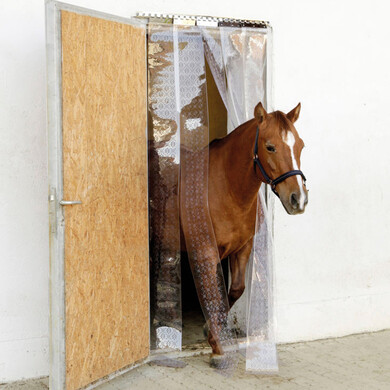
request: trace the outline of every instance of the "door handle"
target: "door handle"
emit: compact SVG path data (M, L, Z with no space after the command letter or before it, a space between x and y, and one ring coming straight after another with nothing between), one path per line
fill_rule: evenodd
M82 202L77 200L76 201L72 201L62 200L58 203L63 206L67 205L71 205L82 204Z

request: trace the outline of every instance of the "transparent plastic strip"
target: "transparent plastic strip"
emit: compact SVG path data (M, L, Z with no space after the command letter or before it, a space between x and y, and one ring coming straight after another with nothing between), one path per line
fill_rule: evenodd
M180 97L181 149L180 174L180 209L181 223L189 261L202 310L209 328L208 340L213 350L213 354L214 365L224 373L230 372L235 367L237 345L235 336L228 319L229 304L219 254L209 211L208 196L209 132L207 102L207 90L203 40L201 31L196 27L175 26L174 31L178 38L179 46Z
M274 330L273 279L273 250L272 217L268 214L272 213L273 205L267 204L266 201L264 191L260 190L258 196L258 208L256 219L256 232L254 237L252 254L248 266L248 283L250 286L250 293L248 294L247 319L247 338L246 361L246 370L251 371L269 373L278 371L278 362Z
M148 24L148 70L149 132L149 194L150 228L151 326L151 349L171 349L180 350L182 342L181 289L179 200L178 196L180 153L180 139L179 102L179 82L175 68L175 62L173 46L173 33L172 28L166 28L157 24Z
M273 258L273 213L274 195L267 191L266 185L262 184L258 195L256 229L253 245L252 255L248 267L248 282L251 286L251 291L247 298L247 344L246 369L250 371L270 373L278 371L278 361L275 337L274 308L274 281ZM268 107L267 91L268 47L268 34L260 34L252 29L248 29L246 43L247 49L245 75L245 88L246 116L253 115L253 108L257 103L258 98Z
M227 100L227 94L226 77L224 68L224 64L222 52L221 39L220 28L210 27L202 27L201 30L203 37L204 41L204 45L205 55L222 100L227 110L228 109Z

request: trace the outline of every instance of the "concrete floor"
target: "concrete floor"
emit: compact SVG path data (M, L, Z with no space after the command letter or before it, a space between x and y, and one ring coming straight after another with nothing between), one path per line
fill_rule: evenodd
M342 338L292 344L278 346L280 366L280 371L278 375L270 376L248 374L244 371L245 363L242 357L233 377L227 378L220 375L208 366L208 355L179 359L187 365L182 368L173 368L158 366L151 363L139 367L105 384L98 386L97 390L126 390L135 389L139 390L226 389L248 390L255 389L263 389L294 390L303 389L326 390L390 390L390 330L375 333L355 335ZM44 378L39 380L19 382L11 384L0 384L0 388L5 390L35 390L48 389L48 379Z

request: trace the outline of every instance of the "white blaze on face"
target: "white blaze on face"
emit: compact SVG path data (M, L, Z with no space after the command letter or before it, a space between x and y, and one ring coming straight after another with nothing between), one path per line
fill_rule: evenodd
M292 160L293 170L297 170L299 169L295 158L294 151L295 139L294 134L290 131L286 131L284 135L283 134L283 139L284 143L288 145L290 149L291 155ZM295 177L297 181L300 190L299 203L299 207L302 211L304 207L305 196L303 188L303 180L301 176L300 175L296 175Z

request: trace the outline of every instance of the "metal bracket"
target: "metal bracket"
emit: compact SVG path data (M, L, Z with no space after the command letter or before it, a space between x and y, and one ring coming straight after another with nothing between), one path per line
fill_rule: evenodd
M191 26L196 25L196 19L192 17L183 15L175 15L173 19L173 24L176 25L187 25Z
M54 234L58 233L57 232L57 225L56 204L56 190L55 188L51 188L49 194L49 220L50 232Z

